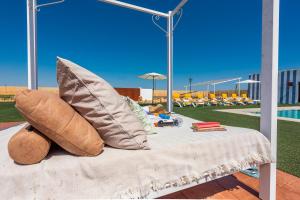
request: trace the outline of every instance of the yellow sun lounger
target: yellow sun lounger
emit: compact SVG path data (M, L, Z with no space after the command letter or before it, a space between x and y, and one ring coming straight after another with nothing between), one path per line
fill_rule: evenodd
M254 101L246 96L248 95L246 94L242 94L242 98L244 102L244 103L249 104L254 104Z
M233 100L227 97L229 96L225 93L222 93L221 98L222 96L222 103L224 106L228 106L233 105L232 101Z
M196 107L196 104L195 106L194 101L191 94L184 94L184 98L182 99L183 103L183 106L191 106Z
M208 102L208 100L204 98L204 97L203 93L199 93L198 92L197 97L194 101L195 105L198 106L200 105L203 106Z
M216 99L216 95L214 94L209 94L209 103L212 105L218 105L218 100Z
M181 98L180 99L180 94L178 93L173 93L173 103L178 106L181 107L183 107L183 102Z
M233 102L237 104L238 105L245 105L245 103L244 103L242 98L237 95L238 94L233 93L232 96Z

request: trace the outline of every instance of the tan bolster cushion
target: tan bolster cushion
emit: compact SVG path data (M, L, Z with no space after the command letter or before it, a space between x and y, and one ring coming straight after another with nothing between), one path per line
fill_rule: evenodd
M8 152L10 156L16 163L21 164L33 164L38 163L46 157L49 151L51 145L51 141L40 133L38 130L34 129L31 125L27 125L10 138L8 145Z
M59 92L61 97L72 106L85 118L94 126L106 144L116 148L125 149L149 149L147 141L146 131L144 129L140 121L130 108L126 102L115 90L110 84L103 79L80 66L66 59L58 58L57 61L57 78L59 86Z
M81 156L94 156L99 154L103 148L103 142L96 130L69 105L56 95L46 91L30 90L24 90L16 96L16 107L21 113L30 123L30 124L67 151L73 154Z

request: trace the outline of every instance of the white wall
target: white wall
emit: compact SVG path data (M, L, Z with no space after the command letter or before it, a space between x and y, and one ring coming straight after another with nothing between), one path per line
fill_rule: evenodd
M148 89L140 88L140 94L143 99L144 100L148 100L152 101L153 96L152 95L152 89Z

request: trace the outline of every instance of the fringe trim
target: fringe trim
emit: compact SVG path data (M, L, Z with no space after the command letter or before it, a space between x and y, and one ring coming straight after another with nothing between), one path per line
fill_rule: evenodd
M121 192L117 194L117 198L124 199L122 198L129 199L143 199L148 197L150 193L155 192L161 191L172 187L174 188L190 184L195 182L195 183L199 184L200 182L203 183L232 174L239 171L247 169L251 167L257 167L259 165L271 162L271 160L266 158L260 154L256 154L239 162L235 161L230 163L221 165L217 167L204 172L198 176L183 176L175 180L170 181L165 183L162 183L158 181L153 181L149 184L145 185L141 185L141 187L137 187L135 188L129 189L125 192Z

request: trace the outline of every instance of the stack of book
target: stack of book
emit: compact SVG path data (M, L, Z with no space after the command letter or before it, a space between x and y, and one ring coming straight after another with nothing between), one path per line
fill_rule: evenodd
M196 132L200 132L217 131L226 131L225 127L221 126L219 122L196 122L198 123L193 123L192 125L192 129Z

